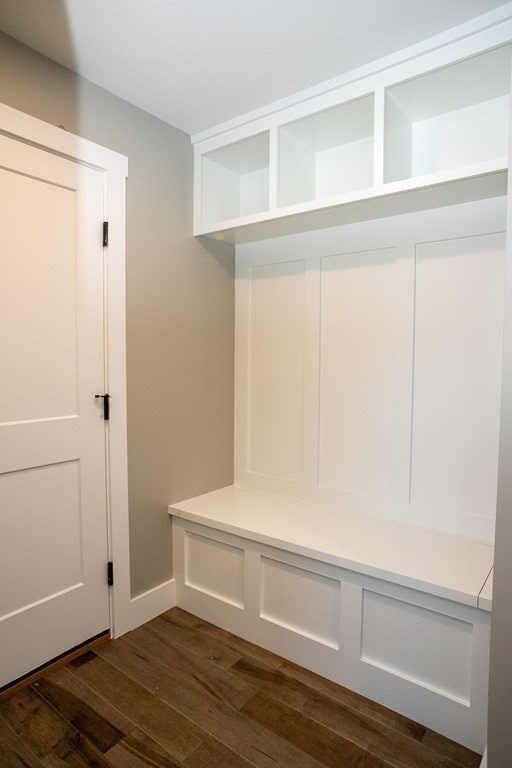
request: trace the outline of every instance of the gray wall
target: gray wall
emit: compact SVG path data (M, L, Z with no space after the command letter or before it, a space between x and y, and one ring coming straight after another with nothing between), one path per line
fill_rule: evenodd
M130 525L132 595L138 594L172 577L170 526L166 511L168 503L232 483L233 466L233 409L234 255L231 245L192 238L192 150L189 136L127 103L0 33L0 101L128 156L129 174L127 189L127 362Z

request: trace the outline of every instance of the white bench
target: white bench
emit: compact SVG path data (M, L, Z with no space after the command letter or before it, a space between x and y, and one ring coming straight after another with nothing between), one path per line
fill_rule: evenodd
M173 557L178 606L388 706L481 753L485 745L493 546L488 543L374 517L363 517L283 495L231 486L169 506L173 521Z

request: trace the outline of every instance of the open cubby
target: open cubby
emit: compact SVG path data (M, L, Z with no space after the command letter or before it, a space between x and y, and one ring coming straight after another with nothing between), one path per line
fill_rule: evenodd
M294 121L282 126L279 131L279 178L278 205L285 206L339 195L372 186L373 181L373 148L374 118L373 95L368 95Z
M264 132L206 153L202 158L202 225L207 228L219 222L256 214L269 209L269 133Z
M428 207L504 194L508 164L508 144L512 49L511 18L506 29L485 29L485 39L457 39L453 48L436 47L425 55L411 57L352 80L348 78L346 85L262 114L254 122L250 116L240 124L223 126L196 144L197 170L195 233L226 237L239 242L334 224L342 220L388 215L408 209L414 192L414 206Z
M385 181L390 182L423 176L429 174L460 169L477 164L499 161L507 157L511 48L508 44L387 88L385 103Z

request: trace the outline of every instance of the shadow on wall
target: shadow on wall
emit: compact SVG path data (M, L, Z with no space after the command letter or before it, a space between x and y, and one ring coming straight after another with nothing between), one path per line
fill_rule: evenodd
M51 39L58 39L59 48L66 63L71 70L76 66L76 57L71 27L65 0L50 0L46 2L44 12L41 6L31 8L31 3L14 0L2 0L0 11L0 54L2 62L2 76L0 86L0 101L29 114L68 131L80 135L80 89L78 80L70 76L67 81L60 83L59 92L53 92L51 85L54 79L53 71L56 65L50 60L31 52L38 59L37 66L31 66L26 55L31 49L20 45L16 40L6 36L18 29L26 29L30 24L35 30L38 25L34 18L39 18L40 26ZM33 45L37 47L37 35L35 35ZM52 30L44 29L50 25Z

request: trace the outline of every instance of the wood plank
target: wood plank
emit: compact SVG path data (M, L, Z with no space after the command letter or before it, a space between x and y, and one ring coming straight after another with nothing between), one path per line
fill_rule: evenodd
M184 762L185 768L254 768L255 764L246 760L213 737L210 736Z
M77 734L74 738L61 742L53 748L51 752L43 759L43 764L45 768L90 768L91 765L95 768L111 768L110 763L106 759L88 740Z
M276 763L282 768L320 768L321 763L298 750L284 739L277 737L267 729L242 714L235 708L219 698L202 686L190 686L177 671L164 666L137 650L121 637L116 643L100 648L103 665L88 663L85 668L89 682L94 672L94 685L102 685L102 677L109 674L105 666L109 662L161 700L195 722L220 742L258 768L275 768Z
M30 748L41 760L48 754L61 742L71 739L76 733L71 725L62 720L54 710L32 691L28 688L13 694L2 703L2 714L5 720L14 731Z
M137 683L117 668L93 653L88 653L71 663L70 668L76 676L85 682L125 716L133 722L136 727L151 737L175 759L182 760L192 752L207 735L201 728L156 695ZM153 673L153 687L158 693L158 678L161 670L157 670ZM97 650L117 647L118 640L115 644L108 644Z
M380 724L370 717L309 688L302 683L286 676L282 673L242 659L231 668L273 698L300 712L368 752L385 760L395 768L438 768L441 759L439 753L427 749L417 741L383 724ZM441 764L447 768L457 768L457 764L445 756Z
M0 765L4 768L44 768L42 762L33 752L18 734L15 733L2 716L0 706Z
M232 672L239 675L256 689L265 692L281 701L298 710L302 708L310 696L316 693L303 683L286 676L281 671L256 662L252 659L242 658L231 667Z
M283 663L284 658L266 649L216 626L187 612L180 608L173 608L172 611L165 614L175 622L194 629L199 632L203 632L213 638L220 640L233 650L242 655L251 657L269 666L277 668Z
M430 750L416 740L412 739L349 708L333 702L318 694L314 694L306 702L302 709L304 714L358 745L366 751L387 761L395 768L459 768L459 765L447 757L442 757L439 753Z
M280 668L281 672L287 676L308 686L331 699L366 715L376 722L381 723L421 743L430 750L434 751L441 757L446 757L465 768L480 768L481 756L465 747L392 710L302 667L290 661L285 661Z
M152 739L136 728L133 732L117 743L107 752L106 756L113 768L184 768L185 764L172 758L167 751L160 746Z
M480 768L481 756L462 745L455 742L442 735L427 729L422 742L425 746L443 756L449 757L455 762L463 768Z
M233 663L239 659L241 654L233 650L223 642L211 637L204 633L185 626L175 621L171 613L167 613L148 622L147 626L163 636L170 642L179 647L187 648L203 658L214 662L223 669L229 668Z
M172 619L174 622L183 626L202 631L216 639L224 642L231 636L230 632L186 611L179 607L174 607L170 610L162 614L162 618L166 617Z
M257 693L241 710L261 725L287 740L291 744L330 768L390 768L390 763L367 752L362 748L301 713L263 693Z
M150 627L141 627L124 636L123 639L130 643L141 652L149 655L169 669L170 674L177 674L191 686L205 689L217 698L238 709L256 692L255 688L247 683L239 676L226 672L222 669L183 647L179 648L172 645L162 635L158 634Z
M2 710L3 716L9 725L41 760L43 766L53 765L72 766L76 768L87 768L92 765L98 768L111 768L100 751L53 710L46 702L30 689L15 693L3 703Z
M412 720L354 692L334 682L300 666L290 661L284 661L279 670L289 678L303 683L307 686L337 702L364 714L378 722L386 725L416 740L420 740L424 737L426 730L424 726Z
M106 752L133 730L133 723L121 715L101 697L78 679L67 669L62 669L49 674L35 683L33 687L54 709L58 711L63 719L72 725L92 742L102 753Z
M183 763L173 760L167 752L148 736L135 728L133 723L67 669L61 669L48 675L34 685L42 696L60 713L62 717L70 722L84 735L104 753L109 763L116 768L148 768L183 768Z

